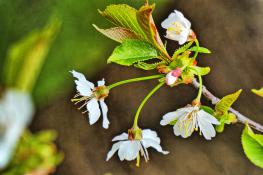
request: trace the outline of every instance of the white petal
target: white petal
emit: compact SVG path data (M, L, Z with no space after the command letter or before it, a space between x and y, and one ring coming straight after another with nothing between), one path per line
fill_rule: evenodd
M173 129L175 136L180 136L181 135L181 131L179 127L179 123L177 122L173 127Z
M106 160L107 161L110 159L119 148L122 143L123 142L118 142L114 144L113 145L110 151L108 152Z
M167 85L171 85L175 83L177 81L178 77L173 76L172 73L172 72L171 72L167 74L166 77L166 83Z
M101 114L99 107L98 101L94 98L92 99L87 103L87 107L89 114L89 121L90 125L94 124L99 118Z
M107 117L108 108L104 101L104 99L102 99L101 101L100 99L101 110L102 108L103 122L103 128L108 129L110 123Z
M13 90L8 90L4 95L2 100L0 102L0 106L1 110L0 115L0 122L4 127L5 125L5 129L2 134L0 140L0 169L4 167L5 167L12 157L13 153L13 152L20 137L24 130L30 122L32 118L34 112L34 108L33 103L29 94Z
M160 145L160 142L155 141L151 139L143 139L142 142L143 146L146 148L152 147L158 151L159 152L163 153L164 154L168 154L169 152L168 151L164 151Z
M196 119L198 119L198 124L200 129L202 133L205 138L205 139L210 140L211 140L212 137L215 137L216 133L214 128L212 124L200 116Z
M135 140L133 141L123 141L119 148L118 155L121 161L125 160L130 161L136 159L136 157L137 157L140 150L140 142Z
M102 86L105 85L105 81L104 78L96 83L98 83L98 86Z
M219 125L220 123L215 117L208 113L202 110L201 109L198 113L199 116L202 117L209 122L216 125Z
M173 11L177 14L176 15L179 19L180 23L184 25L184 27L185 27L189 30L191 28L191 24L189 20L183 16L185 15L181 14L183 13L177 10L175 10Z
M80 94L80 95L85 96L90 96L92 93L92 91L90 87L87 83L86 81L81 81L75 80L75 82L77 86L76 88L77 90Z
M142 131L142 138L145 139L150 139L157 142L158 143L160 143L160 139L155 131L149 129L145 129L143 130Z
M171 122L178 119L178 118L187 114L188 112L188 110L184 108L181 108L173 112L170 112L164 115L162 121L161 119L160 124L164 126L165 125L167 125Z
M92 89L94 89L94 84L91 82L87 80L86 80L85 76L81 73L77 72L74 70L70 72L74 75L72 76L76 78L80 81L82 82L86 82L84 83L86 84Z
M123 133L119 135L114 137L112 140L113 141L118 141L127 140L128 138L128 134L127 133Z

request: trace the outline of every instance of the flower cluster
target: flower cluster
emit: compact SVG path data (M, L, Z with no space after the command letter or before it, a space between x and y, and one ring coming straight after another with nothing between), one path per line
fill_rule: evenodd
M177 86L182 83L187 84L193 80L195 75L198 75L200 85L197 97L193 100L192 105L188 105L175 111L165 114L160 122L160 125L173 125L173 128L175 136L180 136L184 138L191 136L194 131L199 131L200 135L203 135L206 140L210 140L217 134L213 125L219 125L220 123L214 116L201 108L202 82L202 76L208 74L210 69L197 66L196 58L199 51L199 44L193 31L189 20L180 12L176 10L168 16L169 17L162 22L161 26L166 29L166 38L176 41L181 45L186 44L175 52L172 57L168 56L167 51L163 49L163 45L157 35L155 36L157 39L152 45L156 45L160 53L164 53L159 56L163 61L151 64L141 61L136 64L136 67L146 70L150 70L156 68L160 74L146 77L141 77L119 82L106 86L104 79L98 82L96 88L93 83L87 80L84 75L73 70L71 73L75 79L77 93L72 100L75 104L82 103L78 109L83 109L84 115L87 111L90 125L98 121L102 112L103 122L103 128L108 129L110 123L107 116L108 110L107 106L104 101L109 94L111 90L117 86L128 83L153 79L158 79L159 83L144 99L138 109L134 118L134 123L127 133L123 133L113 138L112 141L115 142L107 155L107 161L117 152L121 161L125 160L130 161L137 159L137 166L139 166L140 158L142 155L147 163L149 159L148 148L152 147L159 152L165 155L170 152L164 151L160 145L161 141L156 132L149 129L141 129L138 125L138 119L141 111L147 100L161 87L165 84L171 87ZM135 63L139 56L135 55L132 60L132 49L145 49L150 52L148 49L153 46L147 45L144 41L129 39L131 37L138 37L132 34L135 30L133 28L125 29L130 31L129 35L123 32L121 37L127 37L127 41L125 42L114 51L108 62L114 62L123 65L131 65ZM95 26L98 31L115 40L121 41L120 35L115 36L114 29L103 30ZM105 16L111 16L107 12L110 8L101 13ZM150 17L149 19L153 29L155 26ZM197 46L190 47L194 42ZM123 58L127 53L130 57ZM118 54L127 50L125 54ZM113 23L117 23L117 18ZM142 54L143 53L136 52L136 54ZM126 6L120 6L125 9ZM141 47L137 47L140 43ZM152 8L146 5L147 8ZM203 52L206 51L203 47ZM194 56L191 55L194 51ZM120 8L119 11L124 10Z

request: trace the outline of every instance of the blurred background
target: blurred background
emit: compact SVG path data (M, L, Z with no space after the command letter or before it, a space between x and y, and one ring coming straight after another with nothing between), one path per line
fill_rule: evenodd
M142 0L37 0L0 0L0 70L2 71L8 48L12 44L33 30L43 27L53 15L62 21L61 29L50 50L34 91L34 99L37 103L37 113L30 127L33 132L45 129L55 129L58 133L57 145L65 154L65 160L58 168L55 174L72 175L80 175L84 174L95 175L150 174L154 175L175 174L201 175L205 174L226 175L263 175L263 170L256 167L243 155L240 137L244 125L238 124L231 127L227 126L224 132L211 141L206 141L196 133L190 139L182 139L173 135L172 128L158 126L161 116L188 103L194 98L196 90L190 86L182 86L172 89L166 86L156 93L147 104L141 114L140 127L155 129L161 138L163 149L171 151L167 157L150 150L150 162L146 164L142 161L140 169L135 167L135 162L120 162L116 155L109 162L105 162L106 155L111 146L112 137L127 130L132 124L134 114L144 96L152 89L156 82L138 83L127 85L114 89L106 101L109 107L109 118L111 122L109 130L104 130L99 122L90 127L86 115L82 115L70 101L75 92L73 79L69 71L73 69L84 73L89 80L96 81L105 77L107 85L125 79L141 76L155 74L155 71L147 72L137 69L115 65L106 65L106 61L114 47L118 44L103 36L92 27L94 23L101 27L106 27L110 24L98 14L97 9L103 10L108 5L112 3L126 3L133 6L138 7L142 4ZM156 1L157 6L153 16L163 37L165 31L160 28L160 23L175 9L181 10L191 22L201 44L211 50L212 54L199 56L199 64L212 67L211 74L205 77L205 85L220 98L241 88L245 91L233 106L237 109L254 120L263 124L263 100L251 93L249 89L262 87L263 78L263 61L262 57L263 31L263 1L259 0L162 0ZM169 51L173 52L177 46L175 42L168 42ZM204 99L204 103L208 104Z

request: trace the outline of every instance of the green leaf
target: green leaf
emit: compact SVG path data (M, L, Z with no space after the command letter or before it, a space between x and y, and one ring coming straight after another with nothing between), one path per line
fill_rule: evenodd
M172 57L173 59L177 58L177 56L184 52L189 48L190 48L193 43L193 41L192 41L190 42L189 42L184 45L175 51Z
M189 66L190 71L194 72L192 73L194 74L204 76L202 75L206 75L210 72L210 68L208 67L203 67L193 66Z
M249 126L245 126L245 127L242 134L241 139L242 144L243 148L244 151L249 160L257 166L261 168L263 168L263 135L259 134L254 134L252 130Z
M128 39L139 39L139 37L133 32L128 29L121 27L115 27L107 29L102 29L93 24L94 28L101 33L111 39L121 43L125 40Z
M217 117L219 121L220 123L220 124L216 126L216 131L220 133L224 131L224 128L225 124L229 124L237 122L237 119L235 115L231 113L227 113L229 112L226 113L222 115L216 115L216 119Z
M122 27L128 29L132 31L143 38L146 39L147 37L141 28L137 20L137 10L125 4L120 4L116 5L110 5L103 11L99 11L101 15L117 26Z
M201 109L208 113L212 115L214 114L214 110L210 107L209 106L201 105L200 108Z
M258 90L256 89L255 89L250 90L255 94L261 97L263 97L263 86L262 88Z
M11 47L8 51L6 62L4 67L5 67L4 77L6 84L6 86L16 88L20 90L29 92L32 90L40 72L45 59L53 40L54 40L58 31L60 27L60 21L56 20L52 20L45 28L39 31L32 32L27 36L13 45Z
M143 6L138 10L137 15L137 19L139 24L143 30L147 37L147 41L148 41L161 51L164 51L165 49L165 48L161 39L159 35L159 33L154 22L152 17L152 13L155 7L155 4L151 5L147 5L149 4Z
M187 50L190 51L195 51L196 53L197 49L198 47L198 52L200 53L204 53L209 54L212 52L210 50L204 47L200 47L194 46L189 49Z
M133 66L135 66L135 67L145 70L152 70L156 68L159 64L163 63L164 62L159 62L150 64L148 63L143 62L139 62Z
M216 113L220 113L222 114L226 113L235 101L236 101L240 94L241 94L242 90L240 90L232 94L228 95L224 97L217 103L215 107Z
M126 40L119 46L115 48L113 52L109 58L107 62L110 63L110 62L114 62L121 65L129 66L137 62L144 61L155 58L159 57L158 56L157 52L149 43L138 40Z

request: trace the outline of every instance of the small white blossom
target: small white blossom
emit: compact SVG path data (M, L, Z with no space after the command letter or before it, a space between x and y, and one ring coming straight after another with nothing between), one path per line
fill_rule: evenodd
M177 81L179 76L181 76L181 69L179 68L176 69L171 71L166 75L166 84L170 86L171 85L173 85Z
M194 130L198 130L199 127L200 131L200 135L201 133L207 140L211 140L212 137L215 137L216 133L213 124L217 125L220 124L218 120L213 116L196 106L189 106L187 107L181 108L173 112L168 113L163 116L163 118L160 123L162 125L167 125L174 121L176 121L175 125L173 127L174 133L176 136L180 136L184 138L190 137Z
M108 108L104 100L108 95L109 91L105 85L105 83L104 79L100 81L98 81L98 85L96 88L93 83L87 80L86 79L84 75L73 70L73 71L70 72L74 75L72 76L78 79L76 81L75 79L76 86L77 84L76 90L77 88L78 94L71 100L76 104L80 102L84 102L84 104L78 109L81 109L86 106L86 110L82 113L84 113L88 112L89 121L90 125L96 123L99 119L101 115L101 110L102 112L103 120L103 128L107 129L109 127L109 123L110 123L107 116Z
M161 25L162 25L163 28L167 29L165 37L172 40L178 41L180 45L184 44L188 39L189 36L192 32L191 28L191 24L189 20L185 18L183 14L180 11L174 10L174 12L170 14L168 18L163 21Z
M0 101L0 169L5 167L8 164L12 157L14 149L16 148L16 145L18 141L24 130L31 120L33 115L34 110L33 105L31 98L29 94L13 90L10 90L6 92L5 93Z
M144 156L146 163L149 159L149 157L148 153L147 148L151 147L155 149L159 152L166 155L166 154L170 153L167 151L163 151L162 147L160 145L160 138L158 137L156 132L149 129L144 129L141 134L141 138L140 139L136 139L126 133L123 133L113 138L112 141L119 141L116 143L114 143L110 151L108 152L106 160L107 161L112 157L117 150L118 150L118 155L121 161L125 160L130 161L136 159L136 158L141 155L139 154L140 152L142 156Z

